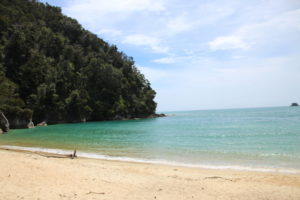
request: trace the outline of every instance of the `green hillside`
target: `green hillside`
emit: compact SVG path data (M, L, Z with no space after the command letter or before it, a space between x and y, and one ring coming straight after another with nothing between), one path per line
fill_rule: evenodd
M154 101L155 92L151 87L149 82L139 71L135 66L132 58L119 51L115 45L109 44L83 28L76 20L63 15L60 8L29 0L0 0L0 107L13 126L18 127L23 126L20 121L32 118L34 123L45 121L52 123L105 120L140 117L145 117L154 113L157 105Z

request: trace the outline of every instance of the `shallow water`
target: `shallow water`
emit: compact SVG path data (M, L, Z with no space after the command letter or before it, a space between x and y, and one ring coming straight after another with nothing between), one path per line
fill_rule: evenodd
M9 134L0 135L0 145L19 146L24 147L41 148L46 151L71 150L76 149L83 156L109 159L138 161L143 162L153 162L192 166L216 168L255 169L262 171L300 171L300 107L277 107L275 108L231 109L223 110L212 110L177 112L168 112L168 117L162 118L124 121L98 122L53 125L45 127L37 127L33 129L12 130Z

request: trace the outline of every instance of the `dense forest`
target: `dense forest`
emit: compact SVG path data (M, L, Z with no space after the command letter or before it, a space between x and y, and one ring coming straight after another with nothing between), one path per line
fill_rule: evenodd
M76 20L63 15L59 7L55 7L32 0L0 0L0 109L8 119L14 128L21 127L24 121L32 118L34 124L43 121L50 123L108 120L125 118L146 117L155 113L156 105L154 101L155 93L150 84L135 66L133 59L120 52L115 45L109 44L83 28Z

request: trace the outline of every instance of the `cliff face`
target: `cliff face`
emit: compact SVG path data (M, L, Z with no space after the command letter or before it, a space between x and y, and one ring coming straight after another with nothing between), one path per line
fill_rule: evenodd
M25 128L29 128L29 127L31 120L32 119L24 118L15 117L11 119L9 119L9 122L10 128L14 129Z
M51 123L110 120L118 118L135 118L147 116L155 113L156 105L154 101L155 93L149 82L135 66L133 58L119 51L117 47L109 44L90 32L83 29L77 21L63 15L59 7L54 7L30 0L0 0L0 108L14 128L21 128L26 127L32 117L34 124L44 121Z
M5 132L9 131L10 128L14 129L21 128L28 128L32 118L32 113L30 110L24 109L14 109L10 110L5 110L7 111L6 113L0 112L0 116L2 127L1 129Z

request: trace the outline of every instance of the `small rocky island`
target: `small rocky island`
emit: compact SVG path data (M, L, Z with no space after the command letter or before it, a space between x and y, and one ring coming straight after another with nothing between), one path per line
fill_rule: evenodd
M292 103L290 106L292 107L299 106L298 103Z

